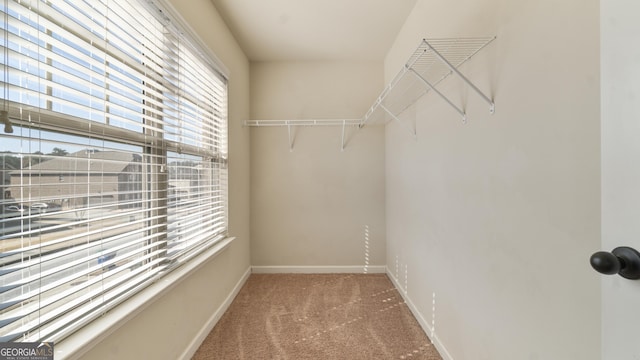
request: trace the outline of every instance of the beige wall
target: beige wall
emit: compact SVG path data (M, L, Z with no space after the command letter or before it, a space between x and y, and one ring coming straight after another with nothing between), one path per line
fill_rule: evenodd
M359 131L354 128L347 129L347 145L341 152L341 127L299 127L292 129L295 139L293 150L289 149L288 131L286 127L252 128L251 161L251 257L253 266L352 266L385 265L384 184L384 133L382 127L369 127ZM251 63L251 119L349 119L362 117L383 87L381 63L359 62L275 62L271 63ZM364 234L367 226L369 231L368 245Z
M230 235L237 237L230 247L120 328L84 355L83 359L161 359L174 360L184 353L206 323L231 292L249 266L249 130L242 127L242 121L248 117L249 107L249 62L209 0L195 0L185 1L171 0L172 4L230 71L229 92L229 146L230 172L229 176L230 190Z
M461 68L481 88L495 97L496 113L489 116L486 104L451 78L440 88L467 109L469 123L463 126L454 110L432 93L427 95L402 116L407 121L417 120L417 142L404 129L392 123L386 127L387 265L433 334L445 357L460 360L567 359L600 359L600 301L599 276L589 268L588 258L600 245L599 76L599 16L597 0L538 1L518 0L419 0L387 57L385 67L387 80L394 76L422 37L497 36L497 40Z

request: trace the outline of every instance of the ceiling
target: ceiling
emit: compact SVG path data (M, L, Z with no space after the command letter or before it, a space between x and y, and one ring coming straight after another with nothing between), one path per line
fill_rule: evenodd
M298 61L367 60L378 61L383 59L417 0L211 0L233 33L245 53L251 61Z

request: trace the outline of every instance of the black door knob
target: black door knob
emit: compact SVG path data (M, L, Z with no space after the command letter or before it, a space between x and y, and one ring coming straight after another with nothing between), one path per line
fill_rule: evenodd
M616 256L609 252L600 251L593 254L590 259L591 264L594 269L599 272L603 274L611 275L616 274L620 271L621 265L620 260Z
M590 259L591 266L597 271L603 274L612 275L616 273L627 279L640 279L640 253L634 249L629 247L617 247L611 252L600 251L593 254Z

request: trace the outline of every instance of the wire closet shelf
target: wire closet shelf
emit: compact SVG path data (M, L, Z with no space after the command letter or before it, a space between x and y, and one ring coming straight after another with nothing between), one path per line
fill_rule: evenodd
M492 99L484 93L457 69L493 41L497 37L452 38L445 38L423 39L398 73L383 90L363 117L359 119L312 119L290 120L245 120L245 126L287 126L291 132L291 126L342 126L342 150L344 150L345 126L356 126L361 128L367 125L386 124L393 120L403 124L399 119L399 115L430 91L434 92L454 109L461 116L463 123L467 121L465 110L436 88L441 82L451 75L456 75L474 92L489 105L489 110L492 114L496 108ZM409 130L415 135L416 130Z
M403 67L387 86L367 112L359 125L361 127L367 124L386 123L392 120L397 120L400 114L428 92L433 91L457 111L466 123L466 114L462 108L437 89L437 85L452 74L459 76L465 83L485 101L489 104L489 109L492 114L495 109L495 103L457 69L496 38L494 37L483 38L461 38L423 39L420 44L409 58Z

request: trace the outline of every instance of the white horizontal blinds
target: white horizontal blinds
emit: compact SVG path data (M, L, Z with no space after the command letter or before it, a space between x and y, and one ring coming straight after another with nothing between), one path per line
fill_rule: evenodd
M226 82L211 66L201 61L202 56L189 44L184 42L182 37L168 34L167 39L165 69L168 82L167 107L170 111L165 112L165 138L171 142L178 149L206 155L210 157L217 157L226 152Z
M165 136L167 140L168 198L168 255L177 263L181 263L198 251L226 235L227 228L226 213L226 158L227 154L226 89L225 80L208 64L201 61L201 54L181 37L179 33L173 32L166 37L166 76L168 80L167 110L164 118Z
M226 183L226 170L221 163L214 162L207 158L170 152L168 159L168 182L169 186L168 207L168 255L173 259L179 262L191 256L193 251L197 251L212 244L226 235L226 193L221 185Z
M3 134L0 149L3 161L4 195L0 234L2 255L0 259L2 291L0 290L1 340L9 341L48 338L60 330L61 325L70 324L80 321L95 309L109 304L106 290L122 292L134 287L141 279L154 274L152 260L160 254L160 250L153 251L150 245L164 242L165 234L150 231L154 225L147 216L148 206L142 196L143 180L146 175L141 147L17 126L12 134ZM13 206L19 207L23 211L14 211Z
M29 105L46 107L56 112L139 132L148 122L144 122L144 116L159 112L152 101L142 103L143 90L160 92L162 81L159 64L163 43L162 24L145 14L146 9L135 2L119 1L59 1L45 2L34 0L30 1L11 2L8 14L9 24L9 53L11 93L10 100L23 103L25 98L31 99ZM37 60L38 66L30 66Z
M21 0L0 3L2 39L2 103L9 112L14 132L0 134L0 341L58 341L122 301L163 274L227 234L227 166L226 81L163 15L145 1L116 0L56 1Z

